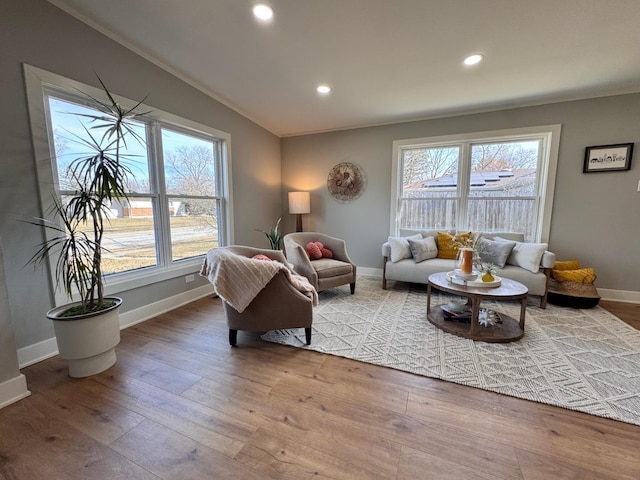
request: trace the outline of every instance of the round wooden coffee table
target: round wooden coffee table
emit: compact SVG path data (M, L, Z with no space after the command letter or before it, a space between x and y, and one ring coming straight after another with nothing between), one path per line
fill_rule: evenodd
M516 281L502 278L500 286L490 288L461 285L450 281L447 271L429 275L427 287L427 318L435 326L449 333L465 338L487 342L509 342L521 339L524 335L526 305L528 290L526 286ZM431 292L432 288L467 298L467 303L471 311L471 320L467 323L446 319L440 306L436 306L431 310ZM519 300L521 304L520 319L518 321L500 312L499 316L500 322L486 327L478 323L481 300Z

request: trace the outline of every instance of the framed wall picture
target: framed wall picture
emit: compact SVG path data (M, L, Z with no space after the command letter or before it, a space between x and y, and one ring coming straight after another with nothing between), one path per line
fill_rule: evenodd
M633 151L633 143L596 146L586 147L584 160L583 173L587 173L613 171L620 171L629 170L631 166L632 155Z

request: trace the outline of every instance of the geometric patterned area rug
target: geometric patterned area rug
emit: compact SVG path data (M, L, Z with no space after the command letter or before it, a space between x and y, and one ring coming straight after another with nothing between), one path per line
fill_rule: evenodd
M584 310L564 308L549 304L546 309L540 309L532 300L527 306L524 338L512 343L488 343L464 339L437 329L426 318L426 286L391 281L388 290L382 290L380 277L359 276L355 295L346 294L343 288L320 292L320 304L314 308L311 346L304 345L304 331L299 329L266 332L261 338L265 340L339 356L543 403L630 423L640 425L640 332L599 307ZM487 302L483 306L519 318L519 302ZM433 290L432 305L446 303L451 297Z

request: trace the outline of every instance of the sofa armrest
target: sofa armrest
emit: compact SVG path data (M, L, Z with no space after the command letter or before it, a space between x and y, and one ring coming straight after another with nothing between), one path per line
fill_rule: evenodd
M342 239L337 238L326 235L322 235L321 239L325 247L331 250L334 259L342 261L348 263L355 264L348 255L346 247L346 242Z
M317 273L313 267L309 258L304 248L300 245L294 242L287 242L285 246L286 250L286 257L289 262L293 264L295 273L306 277L313 286L317 288L317 284L318 280Z
M539 265L543 268L553 268L556 260L556 254L552 252L548 251L545 251L541 259L541 264Z
M382 244L381 251L383 257L385 257L389 258L391 254L391 248L389 243L387 242L386 242Z

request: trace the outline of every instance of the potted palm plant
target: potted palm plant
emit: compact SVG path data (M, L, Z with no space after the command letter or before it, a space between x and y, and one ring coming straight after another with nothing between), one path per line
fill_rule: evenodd
M55 196L49 218L39 218L29 223L46 228L48 235L29 262L36 264L52 262L58 287L62 287L70 301L76 296L77 301L51 309L46 316L53 321L60 355L69 361L69 375L73 377L85 377L104 371L116 362L115 346L120 342L119 309L122 301L119 297L105 297L102 265L103 237L110 213L110 209L114 203L124 204L128 200L127 189L132 173L125 160L127 141L132 140L145 143L134 130L131 121L143 114L136 111L144 99L131 108L124 107L117 102L99 77L106 101L87 95L87 99L95 114L70 114L82 116L84 132L80 137L70 132L74 142L80 143L87 152L72 161L68 168L68 176L72 180L74 193L63 200Z

